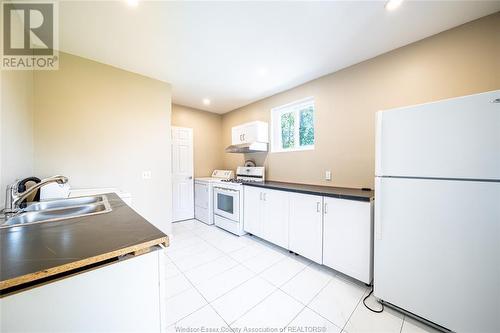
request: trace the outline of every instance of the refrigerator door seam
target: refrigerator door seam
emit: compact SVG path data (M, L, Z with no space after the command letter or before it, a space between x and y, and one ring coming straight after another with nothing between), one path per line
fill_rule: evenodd
M500 182L500 179L482 179L462 178L456 178L436 177L427 177L407 176L377 176L375 177L382 178L386 178L407 179L412 179L431 180L435 180L456 181L462 181L481 182Z

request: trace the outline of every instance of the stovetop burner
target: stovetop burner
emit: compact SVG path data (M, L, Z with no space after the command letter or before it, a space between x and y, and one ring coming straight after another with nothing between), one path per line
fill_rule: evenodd
M224 182L237 183L239 184L248 183L262 182L262 180L252 179L236 179L232 178L234 179L225 179L221 180Z

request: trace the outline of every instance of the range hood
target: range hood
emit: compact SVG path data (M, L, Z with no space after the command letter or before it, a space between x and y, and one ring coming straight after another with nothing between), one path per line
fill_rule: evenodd
M251 143L245 143L228 146L225 150L226 153L250 153L263 152L267 152L268 150L268 144L263 142L253 142Z

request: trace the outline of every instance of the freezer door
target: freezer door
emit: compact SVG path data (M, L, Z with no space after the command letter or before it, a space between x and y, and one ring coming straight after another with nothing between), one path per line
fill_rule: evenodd
M492 92L484 93L415 106L379 112L377 116L376 161L376 176L391 176L437 178L500 179L500 103L491 103L496 98L500 98L500 90Z
M374 292L375 296L456 332L500 332L500 229L500 183L486 182L376 178L374 270Z

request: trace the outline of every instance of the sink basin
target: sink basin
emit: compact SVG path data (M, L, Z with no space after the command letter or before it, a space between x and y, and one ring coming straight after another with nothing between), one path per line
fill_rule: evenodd
M112 210L110 205L105 195L93 196L56 200L42 202L30 204L23 212L8 219L0 226L0 228L5 228L17 226L23 226L37 223L58 221L62 223L69 219L107 213Z
M62 199L46 201L37 202L28 204L28 206L22 210L24 211L35 211L52 209L76 206L102 202L106 199L104 195L100 195L98 196L92 196L78 197L66 199Z

